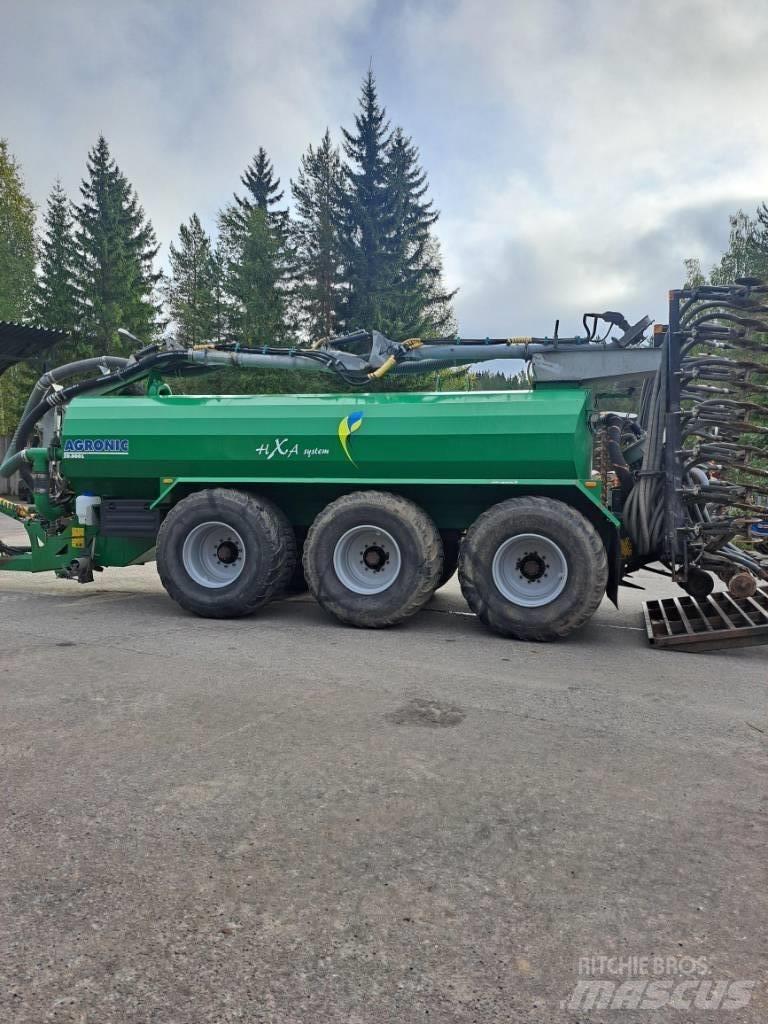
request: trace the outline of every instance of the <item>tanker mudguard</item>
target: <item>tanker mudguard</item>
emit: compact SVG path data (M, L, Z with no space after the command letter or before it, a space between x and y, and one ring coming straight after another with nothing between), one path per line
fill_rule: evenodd
M100 534L105 537L133 537L154 538L157 534L160 524L160 511L152 508L150 501L139 499L110 499L101 503L99 510Z

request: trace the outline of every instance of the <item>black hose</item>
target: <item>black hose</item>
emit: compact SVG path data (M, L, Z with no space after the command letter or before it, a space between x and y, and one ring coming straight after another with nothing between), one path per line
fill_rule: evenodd
M619 480L622 499L626 500L634 485L634 479L629 466L621 450L621 437L625 419L614 413L608 413L601 418L606 428L606 442L611 465Z
M58 391L49 392L22 416L14 434L17 446L25 443L38 421L52 408L67 405L73 398L95 391L114 390L144 376L153 368L162 364L169 368L186 360L184 353L162 351L151 353L136 361L126 361L124 365L107 374L71 385ZM0 469L0 474L9 475L5 473L6 467L10 461L7 457ZM15 456L17 452L12 452L11 459Z
M663 447L664 415L666 404L667 344L666 339L663 346L661 365L649 388L644 388L641 403L640 425L647 435L646 445L640 472L637 479L626 500L624 508L624 522L637 553L642 556L657 556L660 552L663 530Z
M123 357L109 356L99 356L75 361L62 365L44 373L33 386L13 436L0 466L0 476L11 476L17 467L20 470L22 477L31 489L31 472L28 466L22 465L9 470L9 465L19 451L26 446L35 423L29 428L28 413L45 399L56 384L71 377L103 366L117 368L127 365L129 360Z

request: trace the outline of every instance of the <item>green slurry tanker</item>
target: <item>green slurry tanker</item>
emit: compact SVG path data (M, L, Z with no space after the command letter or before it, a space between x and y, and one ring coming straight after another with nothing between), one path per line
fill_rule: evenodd
M343 622L362 627L392 626L418 611L457 569L465 600L487 626L505 636L534 640L563 638L586 623L606 594L613 602L630 572L651 564L681 586L683 596L645 605L649 638L660 646L720 646L768 639L768 562L760 546L735 543L767 516L766 376L767 289L753 278L732 285L671 292L668 325L630 324L618 313L586 314L584 336L469 340L454 338L397 342L365 330L297 348L247 347L223 343L184 348L170 344L142 346L128 359L106 355L51 369L35 385L0 469L5 478L19 472L33 500L28 504L2 499L0 511L24 524L28 546L0 546L0 570L53 573L87 583L97 571L156 560L163 587L183 608L202 616L222 618L249 615L276 597L306 585L321 606ZM226 366L324 370L352 386L345 394L206 396L172 394L172 379ZM517 392L367 393L373 380L504 358L529 361L533 387ZM57 331L0 324L0 371L50 348L63 338ZM615 394L636 396L636 413L609 411Z

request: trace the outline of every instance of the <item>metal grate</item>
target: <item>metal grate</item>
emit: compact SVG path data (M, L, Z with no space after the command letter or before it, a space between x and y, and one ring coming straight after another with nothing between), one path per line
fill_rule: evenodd
M760 588L753 597L736 599L725 591L714 593L700 601L688 596L650 600L643 603L644 616L649 643L655 647L695 651L768 643L768 588Z

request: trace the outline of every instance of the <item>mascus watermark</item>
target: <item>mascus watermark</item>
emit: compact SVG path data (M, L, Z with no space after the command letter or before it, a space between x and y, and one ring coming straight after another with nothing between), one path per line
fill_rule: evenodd
M560 1008L570 1010L658 1010L667 1008L681 1010L739 1010L749 1005L756 984L754 980L740 979L736 980L714 978L706 957L677 956L619 956L591 955L579 959L576 984L568 998L561 1001Z

